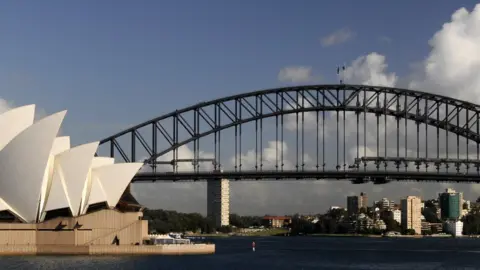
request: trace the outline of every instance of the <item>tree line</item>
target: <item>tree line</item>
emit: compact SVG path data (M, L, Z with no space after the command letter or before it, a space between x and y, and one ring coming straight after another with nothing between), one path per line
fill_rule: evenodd
M480 233L480 197L476 199L476 203L472 204L471 210L470 210L468 214L463 217L462 220L464 222L463 229L463 234L466 235L479 235Z
M162 234L172 232L186 232L188 231L196 233L212 233L216 231L227 232L231 232L231 227L229 226L222 228L216 228L211 220L198 213L182 213L175 211L171 211L159 209L156 210L146 209L143 215L145 220L148 220L150 231L154 233L160 233ZM230 214L230 225L239 228L244 228L260 226L262 225L262 217L256 216L242 216L235 214Z
M144 211L144 219L148 221L151 232L161 233L176 232L212 233L218 231L227 233L232 231L232 227L241 228L257 227L263 225L261 216L242 216L235 214L230 215L230 226L220 228L216 228L211 220L198 213L182 213L160 209L156 210L148 209ZM344 221L347 215L345 209L333 209L324 214L315 215L318 221L314 223L303 218L297 214L292 217L292 221L289 227L292 235L299 234L343 234L351 231L351 224ZM480 197L476 203L472 205L470 212L462 218L464 225L463 233L466 235L473 234L480 234ZM442 222L436 215L437 209L432 201L426 201L422 214L427 222L436 223ZM390 217L380 217L385 223L388 231L395 231L402 232L400 225ZM382 232L374 229L367 229L358 233L373 234L378 234ZM363 210L367 216L372 216L371 209ZM437 233L433 230L432 233Z

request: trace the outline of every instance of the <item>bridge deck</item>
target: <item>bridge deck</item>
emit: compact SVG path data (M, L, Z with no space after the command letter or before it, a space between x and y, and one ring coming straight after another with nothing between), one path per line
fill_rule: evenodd
M377 170L361 170L339 171L334 170L326 171L319 171L315 170L309 171L235 171L209 172L180 172L176 173L162 172L143 172L136 175L132 182L165 181L201 181L217 179L246 180L293 180L297 179L338 180L348 180L354 182L361 183L374 182L372 183L383 184L392 181L428 181L439 182L480 183L480 173L476 171L469 173L443 172L397 171L397 172Z

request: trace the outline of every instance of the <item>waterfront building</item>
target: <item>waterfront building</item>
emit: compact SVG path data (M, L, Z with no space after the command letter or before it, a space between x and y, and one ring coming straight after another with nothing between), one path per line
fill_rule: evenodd
M430 223L430 225L432 233L439 233L443 232L443 223Z
M439 202L441 210L441 218L444 220L455 220L460 218L462 214L463 208L463 194L459 193L454 190L449 188L443 193L439 193Z
M421 230L422 234L429 233L431 232L431 226L429 222L425 221L421 221Z
M349 217L353 217L358 215L359 214L359 210L363 208L365 209L367 208L368 200L367 194L363 192L361 192L360 196L348 196L347 199L347 213Z
M421 198L416 196L408 196L401 200L401 225L404 230L410 229L414 230L416 234L421 234Z
M391 211L390 212L393 219L394 220L400 224L402 223L401 216L402 218L402 211L398 209Z
M67 111L59 112L34 122L35 105L29 105L10 110L0 115L0 210L2 218L0 225L0 245L57 245L76 246L109 245L113 242L120 244L136 244L141 245L148 232L148 222L142 219L141 207L136 207L123 199L130 196L128 186L134 176L144 163L125 163L115 164L113 158L95 156L99 141L72 147L68 136L56 137ZM19 163L28 165L20 168Z
M263 220L263 224L265 227L274 228L282 228L290 224L292 220L291 217L283 216L264 216L262 220Z
M362 192L361 191L359 198L359 208L367 208L368 202L368 197L366 193Z
M359 209L358 196L348 196L347 199L347 213L348 217L353 217L358 215L359 211Z
M446 232L451 234L456 237L457 236L461 236L463 232L463 222L461 221L456 221L450 220L445 222L445 230Z
M356 222L357 231L360 232L365 230L374 228L374 223L373 219L369 218L369 217L362 213L358 215L358 218Z
M388 210L390 207L390 201L386 198L382 198L379 207L380 205L381 210Z
M213 223L217 228L229 225L229 217L230 213L229 209L230 199L230 188L228 179L219 179L217 180L211 180L207 181L207 216Z
M386 230L387 228L387 227L384 221L380 219L379 219L375 221L374 228L380 230Z

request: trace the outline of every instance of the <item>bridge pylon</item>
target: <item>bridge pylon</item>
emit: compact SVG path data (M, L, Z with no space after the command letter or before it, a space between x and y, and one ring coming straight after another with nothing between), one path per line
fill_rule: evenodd
M207 216L213 223L216 228L229 225L230 205L230 190L229 179L224 179L218 178L216 179L212 179L207 181Z

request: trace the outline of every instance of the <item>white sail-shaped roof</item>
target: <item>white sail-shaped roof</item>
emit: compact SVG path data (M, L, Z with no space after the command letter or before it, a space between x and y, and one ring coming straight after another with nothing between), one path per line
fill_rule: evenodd
M94 157L99 142L91 143L70 148L70 137L56 137L67 111L58 112L34 123L35 105L29 105L10 110L0 115L0 211L9 211L25 222L34 222L43 221L47 211L69 208L74 216L85 214L89 206L101 202L105 202L111 207L115 207L133 177L143 165L142 163L130 163L114 164L114 159L107 157Z
M33 124L35 111L35 105L25 105L27 106L18 107L5 112L0 115L0 150L4 148L8 143L20 133ZM10 210L13 214L14 210L6 203L0 197L0 211Z
M0 153L0 197L18 214L20 218L27 222L35 222L37 219L42 184L50 153L56 137L66 113L66 110L58 113L48 116L35 123L20 133L7 144Z
M2 199L0 197L0 211L10 211L10 212L18 217L21 217L13 208Z
M64 188L64 185L56 168L58 167L58 160L55 156L71 148L70 137L68 136L64 136L62 137L57 137L52 148L50 155L51 157L54 156L54 163L53 174L50 179L50 184L48 188L48 195L46 203L43 211L45 212L53 210L65 208L69 206Z
M113 165L114 163L114 158L106 157L94 157L91 168L93 169L104 166L109 165Z
M50 155L55 156L58 154L70 149L70 138L71 137L67 136L56 137L52 148Z
M51 190L52 183L55 166L55 155L56 155L69 149L70 147L70 137L66 136L61 137L57 137L54 142L49 157L42 184L40 204L39 211L41 220L43 218L42 214L45 210L47 199Z
M93 177L92 182L91 188L91 192L89 197L88 206L98 203L103 202L107 202L107 197L102 185L100 181L97 177Z
M122 163L120 164L116 164L99 167L92 170L92 179L97 178L100 182L106 195L107 199L107 204L111 207L115 207L123 193L132 179L138 171L143 165L143 163Z
M85 179L87 179L94 155L98 147L99 142L95 142L86 144L75 147L56 156L56 171L55 175L57 174L65 186L66 197L73 216L79 215L83 189L85 184ZM53 205L61 206L61 201L55 202L54 200Z
M8 143L20 133L27 128L33 124L35 111L35 105L28 105L26 106L18 107L10 110L0 115L0 150L4 148Z
M103 188L99 180L93 177L92 170L96 168L108 165L114 164L114 158L106 157L94 157L92 164L91 169L87 178L82 195L81 215L87 212L89 205L102 202L106 202L107 200L106 194L104 193Z
M54 170L53 179L52 177L52 182L48 198L44 211L47 212L53 210L61 209L69 207L69 203L66 196L66 192L65 185L63 181L63 177L61 175L61 171L57 170Z
M4 200L0 198L0 211L10 210L10 208L7 203L3 201Z

